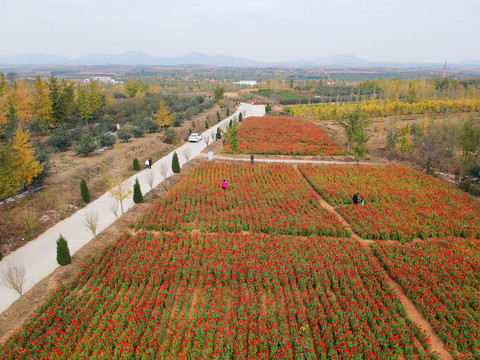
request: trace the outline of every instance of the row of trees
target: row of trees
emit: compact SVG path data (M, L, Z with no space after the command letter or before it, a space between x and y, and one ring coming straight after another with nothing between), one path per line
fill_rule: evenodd
M30 140L30 136L28 132L23 130L19 125L12 140L8 141L0 141L0 200L3 200L6 207L8 207L6 199L16 193L20 187L25 186L31 194L31 186L33 179L43 171L43 165L37 160L33 146Z

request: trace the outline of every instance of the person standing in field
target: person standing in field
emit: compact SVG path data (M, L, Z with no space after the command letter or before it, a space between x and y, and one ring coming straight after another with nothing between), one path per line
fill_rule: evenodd
M254 162L254 156L255 155L251 154L250 158L250 162L253 166Z
M353 203L354 205L358 204L359 200L359 194L358 192L354 194L352 198Z
M224 137L223 142L223 147L225 147L226 140Z
M224 192L225 191L227 187L227 185L228 185L226 180L223 180L222 184L222 188Z

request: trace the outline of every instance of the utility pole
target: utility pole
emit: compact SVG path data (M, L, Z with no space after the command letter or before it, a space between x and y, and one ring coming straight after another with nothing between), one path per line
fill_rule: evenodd
M445 79L446 74L446 70L447 62L445 59L444 69L443 74L443 79Z

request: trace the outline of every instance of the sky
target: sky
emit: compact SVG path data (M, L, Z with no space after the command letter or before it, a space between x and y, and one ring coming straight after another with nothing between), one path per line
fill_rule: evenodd
M240 0L51 0L0 0L0 8L3 15L0 24L0 56L33 54L60 55L73 59L92 53L118 54L129 51L141 51L150 55L171 57L180 56L193 51L211 55L219 54L265 61L278 61L304 59L312 60L324 56L351 54L370 61L428 62L442 63L446 60L451 63L469 59L480 60L480 0L262 0L258 1Z

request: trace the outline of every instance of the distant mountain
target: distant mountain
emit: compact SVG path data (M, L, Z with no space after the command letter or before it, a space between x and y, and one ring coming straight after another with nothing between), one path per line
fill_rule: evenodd
M125 65L164 65L168 66L177 65L203 65L225 67L335 67L381 67L414 68L443 67L443 62L435 63L380 62L376 62L363 59L351 54L344 54L320 57L312 60L302 59L276 62L270 61L260 61L237 57L228 56L223 54L218 54L211 56L202 53L194 52L189 53L182 56L174 57L152 56L140 51L131 51L120 54L89 54L70 61L65 56L47 55L32 55L0 56L0 64L11 65ZM472 67L476 68L480 67L480 60L466 60L455 64L446 65L452 67Z

